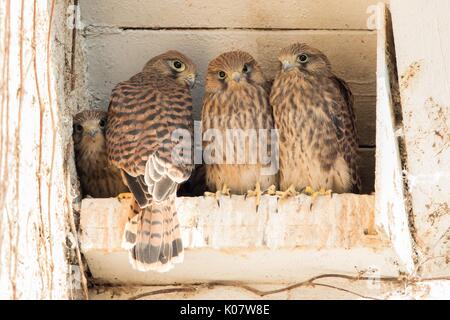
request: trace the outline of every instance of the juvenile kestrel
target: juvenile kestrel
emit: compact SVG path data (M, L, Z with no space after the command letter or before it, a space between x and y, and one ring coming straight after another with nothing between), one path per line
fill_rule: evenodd
M209 63L206 78L202 115L202 128L205 136L208 130L213 129L221 135L220 141L215 141L215 145L221 147L222 155L213 154L216 158L221 160L206 165L206 182L209 190L215 192L227 189L236 194L243 194L256 187L257 191L266 189L270 186L276 184L276 173L265 174L263 169L266 164L259 158L255 161L249 158L256 155L257 150L249 150L250 143L239 141L234 144L226 143L227 131L228 135L234 133L238 135L242 133L244 137L253 130L259 134L267 134L268 149L270 149L270 131L274 126L272 113L268 98L267 83L260 67L251 55L242 51L232 51L220 55ZM240 159L244 161L231 163L226 157L227 152L233 149L236 155L240 147L244 149L245 158ZM205 141L203 145L205 153L212 141Z
M192 102L190 87L194 84L196 76L196 67L190 59L176 51L169 51L151 59L140 72L127 81L118 84L113 90L110 101L106 134L108 155L113 164L120 169L142 212L128 223L125 235L126 245L130 250L130 261L135 269L142 271L152 270L166 271L172 267L172 263L182 262L183 251L178 220L175 208L175 199L178 185L189 178L193 165L190 155L187 162L174 159L172 155L175 146L184 145L185 150L191 150L193 133ZM173 134L181 130L190 135L179 141L173 138Z
M105 131L107 120L107 113L99 110L87 110L76 115L73 120L73 134L75 153L77 171L80 181L83 196L90 196L96 198L102 198L115 197L121 193L128 192L128 188L124 184L119 169L110 164L107 155L106 150Z
M357 162L358 140L356 130L352 94L346 82L336 76L333 72L329 61L323 53L305 44L297 43L281 50L278 58L281 64L281 69L276 76L271 90L270 101L274 113L275 125L279 132L280 166L280 187L283 191L295 189L299 191L306 188L316 190L331 190L338 193L351 192L358 193L360 189L360 179L358 175Z

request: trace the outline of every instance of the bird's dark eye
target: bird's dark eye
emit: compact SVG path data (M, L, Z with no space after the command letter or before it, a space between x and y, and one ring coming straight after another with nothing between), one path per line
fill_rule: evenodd
M101 119L99 122L99 124L100 128L104 128L106 125L106 120L105 119Z
M219 71L218 74L219 79L224 79L226 77L226 73L223 71Z
M75 124L75 128L76 132L80 132L79 133L83 131L83 126L81 124L77 124L76 126Z
M305 64L303 63L307 63L309 60L309 59L308 55L304 54L300 54L297 59L298 59L299 62Z
M185 70L185 66L184 63L178 60L174 60L172 63L172 67L178 72L181 72Z
M242 73L248 73L250 71L250 67L246 64L245 64L242 71L244 72Z

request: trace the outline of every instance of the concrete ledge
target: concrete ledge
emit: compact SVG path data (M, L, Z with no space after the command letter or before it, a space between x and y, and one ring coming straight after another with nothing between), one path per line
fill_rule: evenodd
M399 269L395 255L384 235L378 232L374 222L374 196L345 194L321 197L314 200L310 197L302 195L285 201L278 201L276 197L263 196L257 213L254 198L246 199L242 196L222 197L219 206L214 199L201 197L193 198L178 198L177 202L185 249L185 262L167 273L161 274L152 272L144 273L133 271L128 262L127 252L119 246L131 203L128 199L121 202L117 199L83 199L81 214L81 246L94 278L100 283L148 285L230 280L258 283L273 283L299 281L321 273L335 272L353 274L362 270L375 269L382 275L397 276Z

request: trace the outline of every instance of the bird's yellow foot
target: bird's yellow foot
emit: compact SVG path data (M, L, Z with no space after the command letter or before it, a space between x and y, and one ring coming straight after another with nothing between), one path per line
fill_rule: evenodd
M220 207L220 201L219 203L220 198L222 195L231 196L230 191L226 184L224 184L221 189L216 191L217 192L205 192L204 195L206 197L214 197Z
M222 195L231 196L230 189L225 183L222 187L221 194Z
M299 194L298 193L295 189L294 185L290 185L288 189L284 191L277 191L276 194L278 196L283 200L292 197L294 197Z
M332 191L333 190L329 189L328 190L322 187L317 191L314 190L311 186L307 186L304 190L303 192L308 195L312 197L314 199L318 197L319 196L331 195Z
M120 193L117 197L119 201L121 201L128 200L133 198L133 194L131 193Z
M307 186L303 189L303 193L307 195L312 196L315 192L315 191L311 186Z
M258 211L259 206L260 202L261 196L263 193L261 190L260 184L261 183L257 182L254 190L248 190L245 196L246 197L256 197L256 210Z
M276 186L274 185L272 185L263 193L268 195L275 196L277 193Z
M320 187L319 194L319 195L326 196L326 195L330 195L332 194L332 190L330 189L326 189L322 187L321 189Z

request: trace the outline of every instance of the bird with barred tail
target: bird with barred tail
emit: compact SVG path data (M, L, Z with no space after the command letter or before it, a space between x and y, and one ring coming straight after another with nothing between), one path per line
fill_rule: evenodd
M221 134L212 145L205 135L203 145L205 154L213 144L216 148L215 152L211 152L213 160L206 158L206 181L209 191L242 194L254 195L258 200L262 192L277 183L276 170L271 170L273 155L270 134L274 126L272 113L268 98L268 84L257 61L248 53L238 50L221 54L210 62L207 70L202 115L202 126L204 134L209 132ZM251 150L249 139L252 131L260 135L266 135L267 146L257 146L266 148L267 161L262 158L257 149ZM243 152L240 160L227 158L226 154L233 154L237 157L239 150ZM237 135L238 139L230 139L229 132ZM251 159L257 154L257 158Z
M280 62L280 69L273 83L270 99L274 114L275 124L279 134L280 162L280 188L283 192L292 193L303 190L318 194L329 193L330 188L333 192L341 193L350 192L359 193L361 184L358 172L357 162L358 141L356 129L352 94L346 82L335 75L332 70L328 58L320 51L305 44L297 43L281 50L278 58Z
M142 271L152 270L165 271L183 260L183 250L179 225L175 205L175 199L178 186L189 178L193 167L192 155L193 141L192 98L190 90L196 80L196 66L189 58L177 51L169 51L151 59L140 72L126 81L120 83L113 89L110 100L106 133L108 156L112 163L119 168L128 186L141 210L126 226L123 246L129 249L130 262L135 269ZM174 149L182 150L180 158L174 158ZM181 132L181 138L174 138L176 132Z
M73 135L76 167L81 186L81 192L84 197L89 196L96 198L102 198L115 197L119 194L129 191L122 179L121 174L119 169L109 163L106 150L105 130L107 121L107 113L100 110L87 110L77 114L73 120Z

